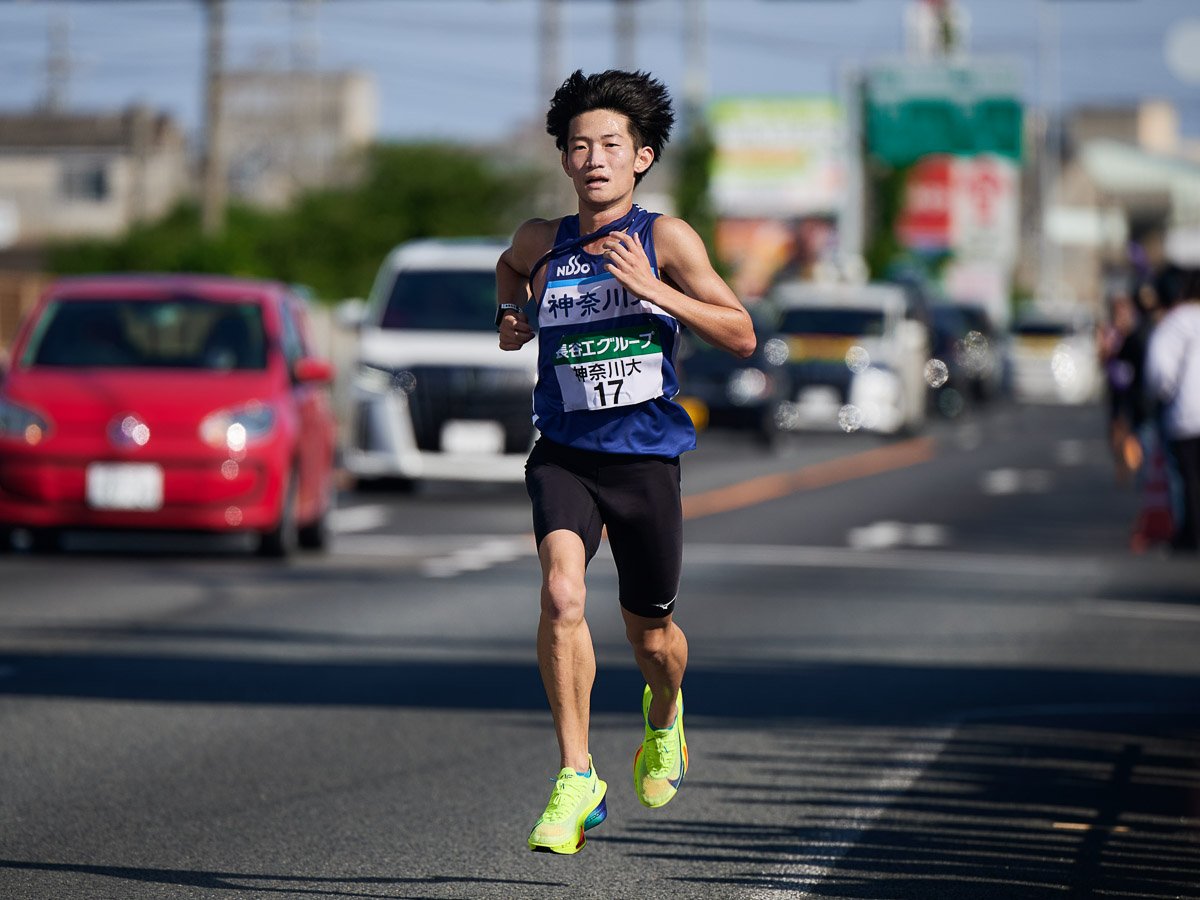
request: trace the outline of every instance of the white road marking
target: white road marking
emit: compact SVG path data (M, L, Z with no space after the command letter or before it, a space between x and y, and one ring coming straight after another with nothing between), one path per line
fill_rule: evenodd
M333 509L331 516L331 526L334 533L341 534L368 531L382 526L388 522L388 507L381 505L364 505L339 509Z
M1077 466L1083 464L1088 457L1088 446L1084 441L1076 439L1060 440L1055 446L1055 458L1057 463L1062 466ZM1107 452L1098 446L1094 448L1095 452Z
M898 738L890 752L881 755L874 736L863 734L858 740L864 744L870 743L870 750L877 758L872 764L875 774L868 777L865 784L855 786L855 795L861 799L860 803L846 808L843 814L848 820L845 825L822 836L821 845L826 858L818 864L795 862L774 866L762 876L791 884L804 883L815 887L825 882L836 872L840 862L887 811L905 795L939 757L956 731L958 725L944 725L921 730L920 735ZM768 889L751 889L734 895L744 900L774 900L782 895L773 887ZM838 751L855 750L853 742L844 739ZM805 892L788 896L808 896Z
M696 565L707 564L809 568L845 568L951 572L971 574L1031 576L1041 578L1057 576L1075 578L1100 576L1109 565L1119 563L1119 559L1096 556L1043 557L1014 554L992 554L910 549L861 550L843 547L769 545L696 544L685 544L685 560Z
M415 563L424 576L435 578L446 578L467 572L485 570L493 566L525 557L537 556L532 536L527 534L475 534L407 536L379 534L339 536L334 552L349 556L377 557L398 561Z
M1008 468L987 471L982 478L981 488L984 493L992 496L1011 495L1019 493L1047 493L1053 485L1053 477L1049 471L1040 469L1020 470Z
M1080 599L1076 605L1080 612L1087 614L1111 617L1135 619L1200 623L1200 607L1171 603L1093 599Z
M847 543L852 547L858 549L878 549L907 546L928 547L945 546L948 542L948 530L943 526L931 523L910 524L892 521L880 521L864 527L852 529L847 533Z
M910 546L867 547L859 548L840 546L684 543L685 563L698 567L709 565L759 567L830 568L917 571L1041 578L1095 579L1121 563L1119 557L1080 554L1049 557L1015 554L961 552L927 548L946 539L944 529L930 525L908 525L905 534ZM532 534L449 534L410 536L379 534L344 535L335 542L335 553L347 556L375 557L418 564L428 577L448 577L465 572L482 570L501 563L537 556ZM600 556L608 556L607 541L601 545Z
M510 541L527 546L529 556L537 553L531 536L512 534L431 534L421 535L362 534L346 536L335 543L336 552L352 555L395 557L444 555L496 541Z
M469 571L481 571L503 562L509 562L532 553L532 542L524 536L489 539L477 545L456 550L444 557L429 559L422 564L422 571L429 577L446 578Z

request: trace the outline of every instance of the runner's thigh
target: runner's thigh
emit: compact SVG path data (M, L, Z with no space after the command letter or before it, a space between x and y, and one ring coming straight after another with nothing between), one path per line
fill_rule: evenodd
M682 523L679 460L652 458L604 468L600 474L599 505L618 572L621 606L636 615L652 618L663 617L671 612L678 590L682 564Z

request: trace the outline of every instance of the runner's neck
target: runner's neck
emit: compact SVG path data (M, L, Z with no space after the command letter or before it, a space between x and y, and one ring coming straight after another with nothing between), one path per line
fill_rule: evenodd
M607 225L620 219L628 214L633 206L633 199L629 199L622 204L599 210L588 210L580 208L578 215L579 221L579 231L582 236L599 230Z

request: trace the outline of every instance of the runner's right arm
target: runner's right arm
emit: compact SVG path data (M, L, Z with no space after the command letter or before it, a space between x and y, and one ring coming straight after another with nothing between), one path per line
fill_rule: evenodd
M512 243L501 255L496 265L497 303L510 303L523 307L533 295L529 275L533 266L552 244L558 223L541 219L531 219L520 226L514 235ZM505 314L499 325L499 347L504 350L517 350L534 338L534 332L523 309Z

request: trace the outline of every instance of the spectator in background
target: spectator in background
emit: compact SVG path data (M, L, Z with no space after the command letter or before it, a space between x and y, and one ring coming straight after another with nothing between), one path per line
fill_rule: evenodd
M1160 299L1167 308L1150 337L1146 357L1146 382L1150 396L1163 404L1163 426L1182 487L1182 514L1176 528L1172 546L1186 552L1196 552L1200 547L1198 535L1198 516L1200 512L1200 268L1179 269L1171 289L1164 292Z
M1147 334L1143 326L1144 319L1128 292L1118 291L1109 301L1109 320L1098 335L1100 359L1105 375L1109 423L1109 438L1119 480L1124 483L1141 465L1143 453L1136 434L1145 418L1143 366Z

